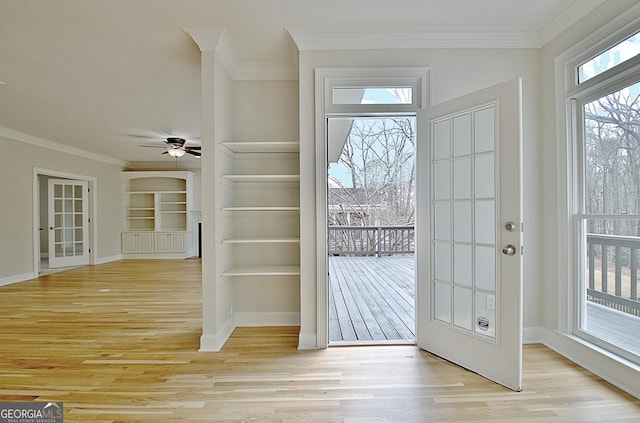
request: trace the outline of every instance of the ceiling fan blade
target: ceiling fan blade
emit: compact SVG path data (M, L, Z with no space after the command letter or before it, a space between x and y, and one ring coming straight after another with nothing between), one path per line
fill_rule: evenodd
M163 149L167 147L160 145L156 146L148 145L140 145L137 147L148 148L161 148Z
M199 146L188 146L190 147L185 147L186 149L191 150L201 150L201 147Z
M201 153L197 151L192 151L188 149L185 150L185 151L190 154L198 158L202 157L201 156Z

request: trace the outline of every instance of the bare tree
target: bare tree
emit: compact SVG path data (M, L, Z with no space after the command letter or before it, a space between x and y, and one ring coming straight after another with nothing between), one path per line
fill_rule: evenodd
M330 182L333 187L329 191L329 202L331 209L329 215L329 224L354 224L366 226L379 225L403 225L412 224L414 220L415 151L415 118L363 118L354 120L338 163L349 172L351 186L347 186L343 179L330 175Z

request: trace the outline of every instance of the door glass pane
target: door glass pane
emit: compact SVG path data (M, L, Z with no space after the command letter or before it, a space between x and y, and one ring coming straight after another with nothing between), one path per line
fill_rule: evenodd
M434 315L435 319L443 321L451 324L451 287L448 283L435 282L434 309Z
M444 281L451 281L451 244L444 242L435 242L435 278Z
M494 155L492 154L475 157L474 162L474 180L475 198L491 198L495 196L495 191L494 184L495 186L494 165Z
M471 245L461 244L454 244L454 282L459 285L471 286L472 282L472 249Z
M64 197L67 198L73 198L73 185L64 185Z
M459 242L464 242L468 243L472 242L472 218L471 201L460 201L454 203L454 241Z
M470 154L471 152L471 114L465 114L467 115L460 116L453 119L453 154L457 157Z
M472 312L473 308L472 303L472 290L467 288L455 287L454 290L454 325L468 330L472 330Z
M435 188L435 200L441 200L450 199L450 164L447 160L447 162L436 163L435 166L434 184Z
M74 191L74 197L77 198L82 198L82 188L84 188L80 185L76 185Z
M57 200L54 200L54 211L57 213L59 213L63 211L63 201L59 199L55 199Z
M453 174L454 186L454 199L467 199L471 197L471 158L465 158L454 161L454 170Z
M496 176L494 166L495 152L494 105L461 115L450 117L452 132L452 158L444 153L449 144L434 144L434 186L434 213L435 239L448 240L448 234L453 233L453 243L435 241L434 247L435 291L435 318L478 335L493 337L495 332L496 242L496 220L495 211ZM450 130L441 120L432 132ZM453 280L453 285L443 283Z
M480 289L495 291L496 288L495 283L496 274L495 269L496 263L495 248L489 247L478 246L474 248L476 253L475 268L475 286Z
M440 202L435 205L435 238L439 240L450 240L451 235L450 232L451 217L450 214L450 202Z
M475 219L475 242L485 244L495 244L495 208L494 201L477 201L475 204L475 211L474 215Z
M449 120L444 121L436 123L434 126L434 154L435 160L445 159L450 157L450 129L451 125Z
M475 121L474 130L474 152L477 154L494 150L495 140L495 129L494 127L495 111L494 106L474 112Z

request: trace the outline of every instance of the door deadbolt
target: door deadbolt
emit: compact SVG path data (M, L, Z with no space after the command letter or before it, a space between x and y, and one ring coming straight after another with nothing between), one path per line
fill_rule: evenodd
M513 232L516 228L516 224L513 222L510 221L505 224L506 231Z
M516 247L513 245L509 244L502 249L502 253L508 256L512 256L516 254Z

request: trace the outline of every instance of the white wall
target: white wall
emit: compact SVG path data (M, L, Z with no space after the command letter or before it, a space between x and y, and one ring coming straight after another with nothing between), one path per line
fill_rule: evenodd
M520 76L524 78L524 211L526 252L524 262L524 327L538 327L542 320L540 305L542 292L541 259L542 246L541 235L542 220L541 173L541 142L539 138L539 116L541 83L540 79L539 50L519 49L426 49L418 50L315 52L300 51L300 91L301 247L301 323L300 346L304 348L314 348L316 338L316 294L315 171L315 130L314 69L318 67L411 66L431 67L431 104L436 104L479 89Z
M0 176L4 182L0 186L0 281L9 282L27 279L34 277L33 217L34 181L34 167L97 178L97 217L94 223L97 227L96 263L107 261L120 256L120 233L124 210L123 201L123 185L120 166L64 153L11 139L0 137L0 144L3 154Z

